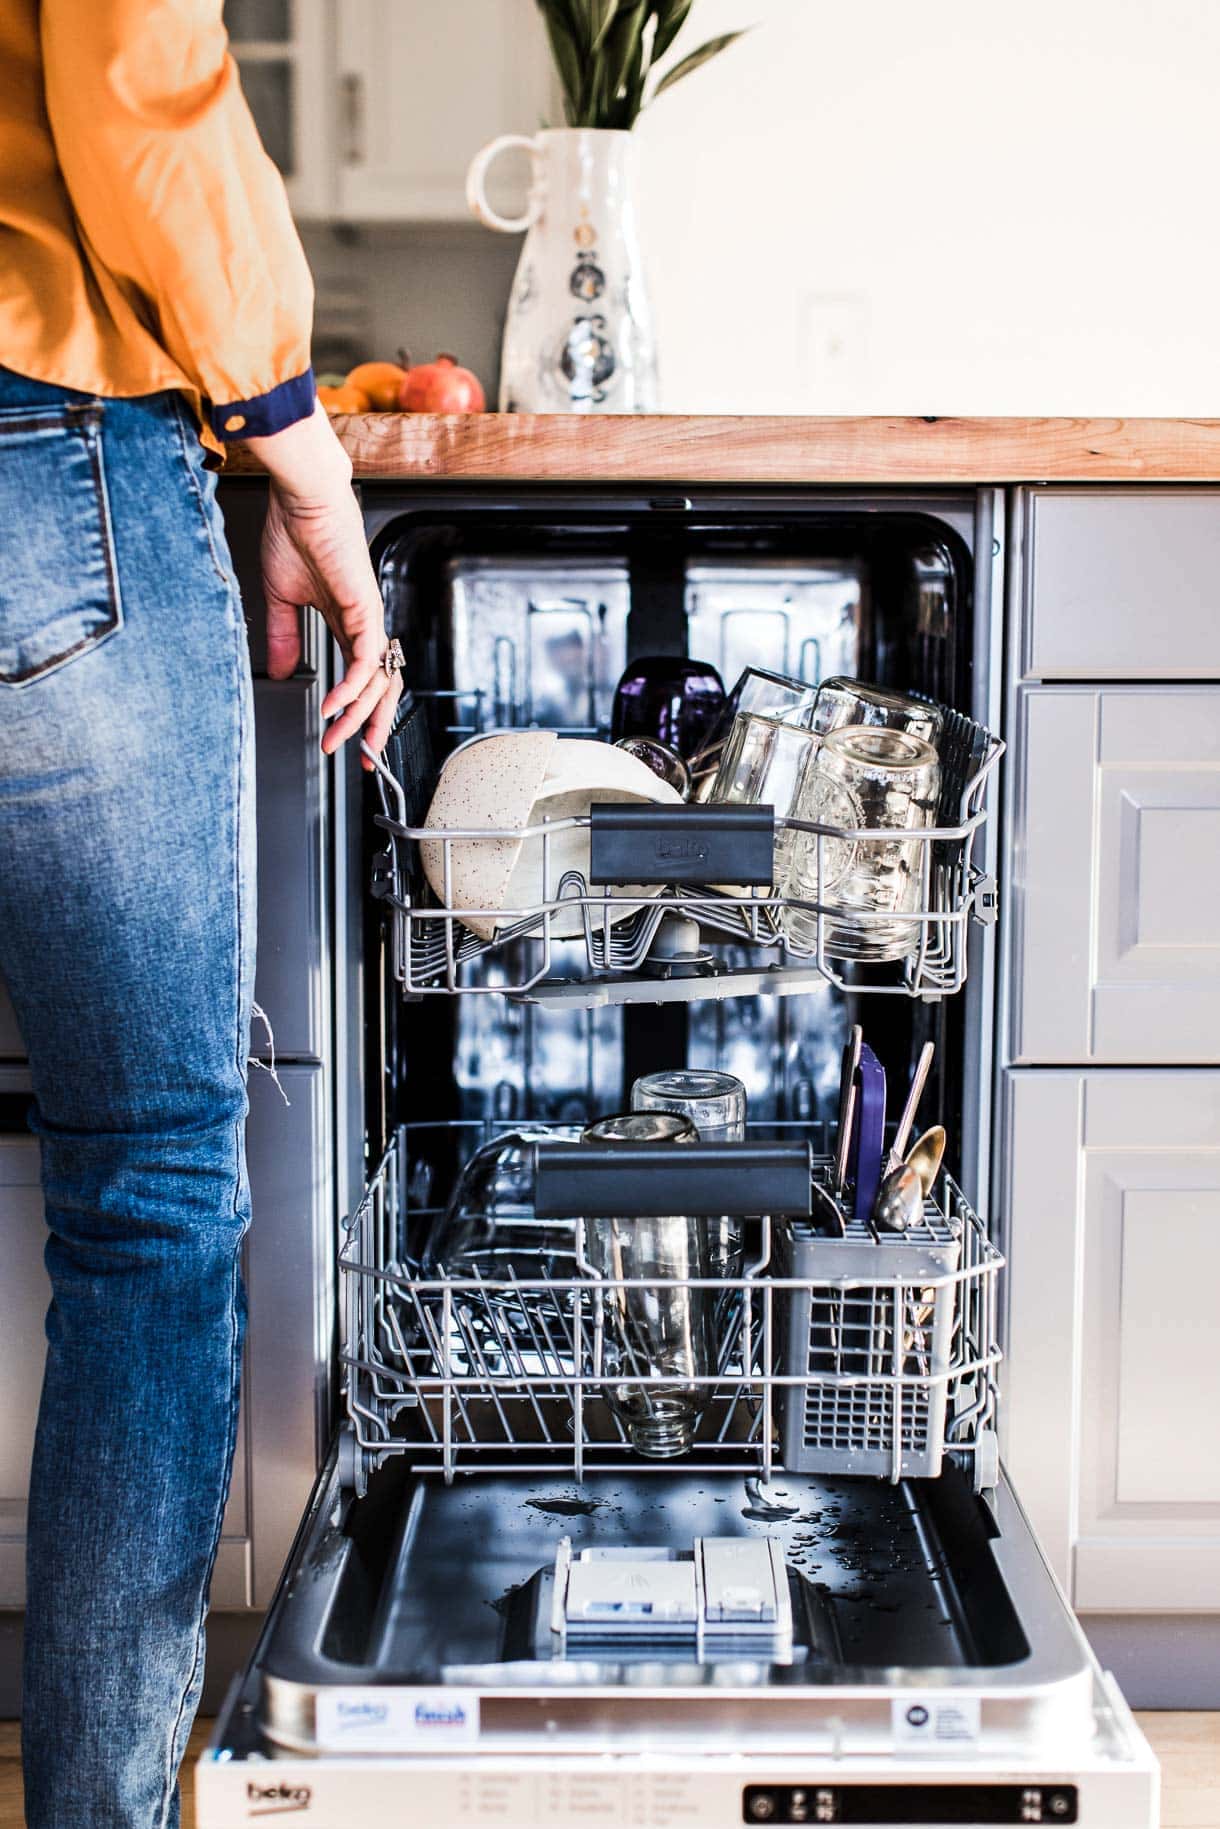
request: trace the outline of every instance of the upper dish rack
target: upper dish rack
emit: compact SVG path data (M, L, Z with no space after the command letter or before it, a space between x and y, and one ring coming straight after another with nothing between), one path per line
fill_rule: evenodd
M996 884L974 861L975 838L986 819L985 788L1005 745L977 722L946 708L940 746L941 785L937 826L914 831L851 829L777 816L767 807L689 805L662 807L595 805L589 814L511 830L424 827L423 820L436 779L422 693L409 708L387 749L388 761L373 757L383 805L376 822L390 840L375 862L373 890L391 909L391 967L402 992L411 996L501 993L545 1005L583 1006L802 993L824 985L932 1000L954 994L966 980L968 923L995 920ZM832 847L874 847L905 838L915 846L919 862L919 907L899 917L907 936L901 959L881 964L832 957L835 907L825 894L808 899L781 896L771 884L743 885L743 850L771 858L777 834L813 838L815 884L832 880ZM445 881L453 875L453 846L535 840L541 852L542 895L528 906L496 909L443 905L425 881L417 849L425 839L440 853ZM553 840L578 828L589 831L590 873L559 869L552 857ZM896 925L892 913L851 913L863 934ZM466 923L497 920L494 938L480 938ZM798 940L788 929L792 912L804 915L806 935Z

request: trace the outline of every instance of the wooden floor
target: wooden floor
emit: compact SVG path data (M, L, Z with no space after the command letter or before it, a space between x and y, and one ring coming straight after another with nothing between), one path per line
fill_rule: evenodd
M1163 1798L1161 1829L1220 1829L1220 1713L1162 1713L1141 1713L1139 1721L1162 1762ZM14 1723L0 1722L0 1829L24 1829L17 1729ZM184 1784L182 1829L195 1829L190 1782ZM200 1725L192 1736L191 1753L196 1753L206 1739L207 1725Z

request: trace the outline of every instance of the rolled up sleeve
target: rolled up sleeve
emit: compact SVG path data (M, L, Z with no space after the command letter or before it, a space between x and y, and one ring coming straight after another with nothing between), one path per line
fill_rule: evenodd
M41 28L48 113L62 172L82 236L200 395L211 431L220 441L272 433L312 412L315 394L309 356L313 287L279 173L264 151L244 97L222 20L220 0L41 0Z

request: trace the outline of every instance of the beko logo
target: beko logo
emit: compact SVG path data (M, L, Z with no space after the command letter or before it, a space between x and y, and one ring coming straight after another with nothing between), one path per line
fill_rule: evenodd
M312 1798L312 1787L305 1785L294 1786L284 1783L273 1785L262 1785L252 1782L247 1783L248 1816L252 1817L301 1812L309 1809Z
M385 1724L388 1718L389 1712L387 1705L365 1701L351 1702L340 1699L336 1706L336 1724L340 1729L351 1728L356 1729Z

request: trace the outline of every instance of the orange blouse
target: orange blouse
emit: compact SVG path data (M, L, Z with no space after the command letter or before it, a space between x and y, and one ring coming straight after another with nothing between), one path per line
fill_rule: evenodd
M312 411L315 390L309 361L313 285L279 175L263 149L227 46L220 0L0 0L0 364L30 377L105 396L133 396L170 388L185 392L203 423L205 443L272 432Z

